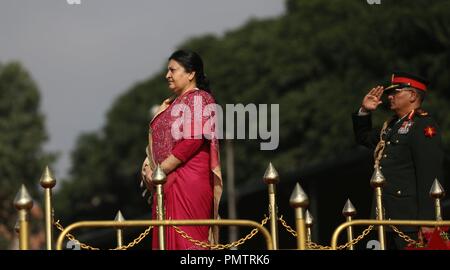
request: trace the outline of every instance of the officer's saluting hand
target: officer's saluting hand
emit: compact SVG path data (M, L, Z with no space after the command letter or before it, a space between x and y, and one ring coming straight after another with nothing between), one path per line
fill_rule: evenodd
M378 86L376 87L371 89L368 93L363 99L361 107L363 113L365 113L373 111L382 103L381 98L383 91L384 87L382 86Z

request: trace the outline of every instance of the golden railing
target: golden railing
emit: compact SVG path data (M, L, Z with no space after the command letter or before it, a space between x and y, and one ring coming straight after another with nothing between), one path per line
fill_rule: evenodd
M244 226L257 228L262 234L266 242L267 249L272 251L273 247L271 236L268 230L260 224L256 222L249 220L224 220L226 219L216 220L205 219L203 220L145 220L121 221L83 221L74 223L65 228L60 234L57 240L56 247L57 250L62 250L62 245L66 235L73 230L78 228L97 227L135 227L158 226L168 226L179 225L188 226L203 225L234 226Z
M416 226L432 226L437 227L448 226L450 225L450 221L444 221L410 220L356 220L346 222L337 227L334 232L332 236L331 243L331 249L336 250L337 248L337 243L339 235L343 230L349 227L354 226L374 225L383 226L389 225Z

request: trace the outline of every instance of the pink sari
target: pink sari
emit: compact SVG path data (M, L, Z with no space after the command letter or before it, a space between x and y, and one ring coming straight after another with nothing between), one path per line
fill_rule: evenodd
M220 169L219 150L217 138L213 136L207 138L198 151L193 154L190 159L185 162L167 176L167 181L164 187L164 199L166 219L176 220L181 219L218 219L218 207L222 191L222 182ZM152 167L160 163L170 155L177 144L184 140L184 138L173 138L171 131L172 127L180 116L171 116L176 105L184 106L194 112L194 98L203 100L201 104L202 109L209 104L215 104L214 98L207 92L202 90L192 90L175 99L166 99L156 115L150 123L149 150L149 159ZM166 249L171 250L202 249L202 248L185 239L170 226L166 226ZM207 226L178 226L194 239L206 242L216 243L218 239L218 229L213 227L214 232ZM202 129L211 117L205 116L195 117L192 112L191 122L201 127L201 134L195 131L195 135L215 135ZM154 228L152 248L158 250L158 230ZM152 218L156 220L156 202L154 198Z

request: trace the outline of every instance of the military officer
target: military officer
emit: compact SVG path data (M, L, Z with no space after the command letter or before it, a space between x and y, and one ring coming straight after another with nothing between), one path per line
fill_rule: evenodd
M357 143L375 150L374 154L375 166L379 168L387 180L383 190L383 202L385 213L385 219L434 220L434 202L429 196L430 189L435 178L442 181L443 169L443 150L441 144L441 136L439 128L431 116L420 107L427 93L428 82L423 78L412 74L401 72L397 72L392 75L391 85L387 87L378 86L370 90L363 100L359 112L352 114L354 132ZM387 96L389 109L395 113L391 118L386 121L381 129L372 129L371 115L382 102L383 95ZM387 237L387 247L401 249L408 243L398 237L396 233L388 230ZM400 227L409 235L417 239L417 228L409 227Z

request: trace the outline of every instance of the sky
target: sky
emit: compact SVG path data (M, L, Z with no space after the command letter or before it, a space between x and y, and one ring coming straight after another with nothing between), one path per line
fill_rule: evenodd
M115 99L136 83L149 77L162 69L166 64L166 60L176 47L188 38L211 33L221 35L230 30L238 28L252 18L270 18L282 15L285 11L285 0L280 0L38 0L0 0L0 62L20 61L30 73L37 84L41 94L41 110L46 118L46 128L49 138L44 150L60 153L58 160L52 169L57 179L66 177L70 166L70 153L73 149L79 135L86 132L99 131L105 123L105 116Z

